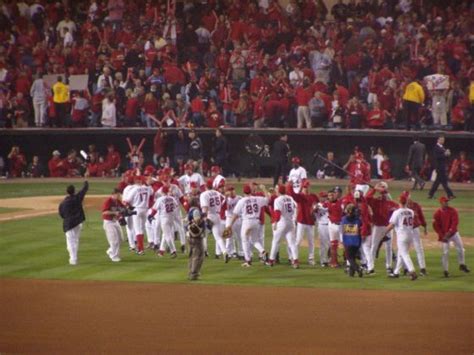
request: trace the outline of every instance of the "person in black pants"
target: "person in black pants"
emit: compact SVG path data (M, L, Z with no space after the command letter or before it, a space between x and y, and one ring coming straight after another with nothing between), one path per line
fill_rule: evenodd
M437 190L440 184L442 185L449 199L451 199L455 197L452 191L448 185L447 166L447 160L451 153L449 149L444 149L445 137L443 136L438 137L437 143L433 151L433 161L434 167L436 171L436 178L429 192L428 198L432 198Z
M290 150L288 143L287 144L288 138L287 134L282 134L279 140L275 142L272 148L272 158L274 163L274 167L273 186L277 185L281 176L282 178L282 183L286 182L288 170L288 158Z
M426 149L425 145L419 141L419 140L416 136L413 138L413 142L409 149L407 161L406 166L406 170L410 171L412 176L415 180L413 185L412 190L415 190L418 185L422 191L426 182L421 178L419 174L423 166Z
M349 268L348 273L350 277L354 277L356 272L360 278L363 276L362 269L357 263L356 258L360 249L362 240L361 233L362 222L358 214L357 207L353 204L348 204L345 210L345 215L342 219L341 223L341 227L343 238L343 242L348 262L349 262Z

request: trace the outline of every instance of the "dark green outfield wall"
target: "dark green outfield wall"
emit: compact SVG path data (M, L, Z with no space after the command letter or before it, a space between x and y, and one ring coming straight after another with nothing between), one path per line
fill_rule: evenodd
M327 130L288 130L289 142L293 155L297 155L302 158L306 167L314 174L319 163L312 163L312 157L315 152L325 153L329 150L334 151L337 157L341 162L345 161L356 144L368 155L370 146L382 146L392 160L394 176L402 178L408 148L412 140L412 133L404 131ZM45 130L27 129L25 130L0 130L0 153L5 159L13 143L20 146L30 160L33 154L39 154L43 161L47 160L54 149L58 149L64 154L71 148L87 150L87 145L95 143L100 152L104 152L107 144L112 143L116 145L123 154L127 149L125 138L130 137L133 142L138 142L143 136L147 139L144 150L147 161L151 161L152 153L152 142L156 130L140 129L116 129L112 131L104 129L53 129ZM259 135L265 143L271 146L281 132L280 130L269 129L256 131L249 129L231 129L223 131L228 138L231 155L231 165L236 171L240 171L247 175L254 175L269 176L271 159L259 159L260 168L253 165L253 157L245 151L244 143L249 134L254 133ZM447 139L446 146L452 150L454 154L462 150L470 152L470 158L474 160L474 133L453 133L446 133ZM203 129L198 132L205 145L206 157L210 157L214 136L214 131L207 129ZM430 152L435 143L438 132L424 132L419 134L421 141L425 143ZM175 131L169 130L169 136L173 135ZM168 145L171 153L171 141Z

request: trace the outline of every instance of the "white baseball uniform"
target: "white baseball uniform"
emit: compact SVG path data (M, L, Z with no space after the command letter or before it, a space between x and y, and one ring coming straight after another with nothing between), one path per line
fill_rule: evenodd
M176 217L179 211L179 204L173 196L169 195L164 195L159 198L155 202L153 206L153 210L156 211L156 217L159 221L163 234L160 245L160 253L164 253L165 249L165 243L169 246L171 254L177 251L174 242L174 234Z
M444 272L449 270L449 253L450 243L453 243L457 251L457 257L459 265L465 265L465 251L461 237L458 231L450 238L448 243L442 243L442 264Z
M120 225L116 216L103 215L103 226L109 246L108 250L106 252L110 259L114 262L120 261L120 246L122 239L122 230ZM121 204L119 201L110 198L103 204L103 212L109 211L112 212L117 212L118 208Z
M182 217L181 210L179 207L178 210L176 217L175 224L175 230L178 234L180 241L181 246L186 244L185 230ZM179 186L174 184L170 184L169 189L170 193L168 194L173 197L179 203L184 195L182 191L179 187ZM157 191L159 195L162 195L162 188L161 188Z
M320 240L320 249L319 253L320 255L320 264L330 263L329 262L328 254L330 241L329 234L329 229L328 224L329 226L328 210L322 203L318 203L317 208L315 214L315 219L317 223L318 228L318 232Z
M123 197L123 201L128 203L135 208L137 214L133 215L133 224L135 235L136 236L145 234L145 225L147 216L147 212L149 205L150 198L153 194L153 190L150 186L144 185L135 185L131 190L129 195L124 198Z
M202 176L198 173L193 173L192 175L188 175L186 174L182 176L178 179L179 184L182 190L186 194L190 194L191 192L191 183L193 182L197 184L200 187L206 184Z
M203 212L207 214L207 218L212 222L212 233L214 237L216 244L216 255L219 255L221 253L227 253L227 251L224 240L222 237L224 226L220 216L222 205L225 199L223 195L218 192L214 190L208 190L201 193L200 198L200 205Z
M275 260L279 247L280 242L282 237L285 237L287 242L290 254L289 257L297 263L298 257L298 249L296 245L295 227L296 203L292 197L287 195L281 195L274 200L274 210L280 212L280 220L276 224L276 228L273 232L273 237L270 255L270 260Z
M133 225L133 217L131 216L127 216L129 217L125 217L126 225L126 229L127 237L130 249L135 249L135 244L136 240L135 233ZM131 192L133 189L135 185L129 185L124 188L122 196L123 201L125 201L129 200Z
M251 252L252 244L259 251L260 255L264 253L264 248L259 239L260 217L261 210L268 204L268 200L266 197L258 196L246 196L239 200L234 209L234 215L240 216L242 219L242 226L241 233L242 245L246 262L251 262L252 256L252 250Z
M413 234L414 214L413 210L406 208L402 207L394 211L390 219L389 223L394 225L397 237L398 254L396 267L394 273L398 275L402 266L402 261L406 266L409 272L415 271L413 263L409 254L409 248L413 241Z
M235 221L232 227L232 236L226 240L226 247L229 252L233 254L236 253L240 256L244 256L242 246L241 233L242 221L240 217ZM226 209L225 213L226 217L225 225L226 229L230 224L232 220L234 214L233 212L238 202L242 197L237 195L234 197L226 197Z
M299 168L295 168L291 169L288 177L288 181L292 183L294 192L299 193L301 189L302 180L307 178L307 174L306 169L301 166L297 167Z

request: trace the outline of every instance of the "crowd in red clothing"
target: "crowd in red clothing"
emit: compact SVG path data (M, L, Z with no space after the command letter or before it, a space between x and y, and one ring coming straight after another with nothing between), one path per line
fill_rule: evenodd
M93 126L102 124L104 104L113 105L117 123L106 126L209 126L302 127L396 128L404 119L402 98L406 84L432 74L448 75L450 87L442 92L431 92L425 87L426 98L419 112L419 123L432 126L432 111L441 116L446 112L448 122L441 121L441 129L451 125L456 129L472 130L472 81L474 77L472 62L473 41L470 35L469 25L473 10L468 1L388 1L350 0L348 4L341 0L329 10L322 0L290 1L284 8L275 0L208 1L201 2L166 0L51 2L43 0L9 0L0 7L0 127L25 127L32 124L33 111L45 108L33 105L30 89L37 74L84 74L88 76L88 90L70 93L66 123L57 119L52 96L46 94L48 125Z

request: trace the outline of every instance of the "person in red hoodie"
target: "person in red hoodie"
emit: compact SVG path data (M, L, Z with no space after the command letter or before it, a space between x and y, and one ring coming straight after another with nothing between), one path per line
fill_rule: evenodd
M408 202L407 205L408 208L414 211L414 223L413 227L414 229L413 242L414 246L417 256L418 263L420 268L420 273L423 277L427 275L425 257L421 237L420 227L423 227L425 237L427 234L427 225L422 208L419 204L411 199L411 195L409 191L403 191L402 195L406 197Z
M48 165L50 176L51 177L65 177L67 174L67 170L65 166L64 161L60 156L60 151L56 150L52 153L53 157L49 160Z
M297 202L297 216L296 243L295 248L299 247L305 235L308 237L308 264L313 266L315 265L314 252L315 248L314 241L314 229L315 221L313 213L314 207L319 201L318 196L309 192L310 184L310 180L304 179L301 185L301 193L295 193L291 184L288 184L288 194Z
M121 157L119 152L115 150L115 148L113 144L109 144L107 148L108 151L107 154L105 161L106 168L107 170L106 174L109 175L115 176L119 173L121 161Z
M335 268L341 266L338 262L337 253L338 246L341 239L341 223L343 212L341 200L336 197L336 193L334 189L328 192L328 199L327 206L329 217L329 230L331 257L330 263L330 267Z
M26 159L24 154L20 152L20 148L17 146L13 146L8 156L9 162L9 172L11 177L21 177L26 167Z
M439 200L441 207L433 214L433 227L438 235L438 239L442 244L442 264L445 277L449 277L449 244L452 243L456 246L459 269L468 274L470 271L465 263L465 252L461 237L458 231L458 227L459 219L457 210L454 208L449 206L449 197L442 196Z

